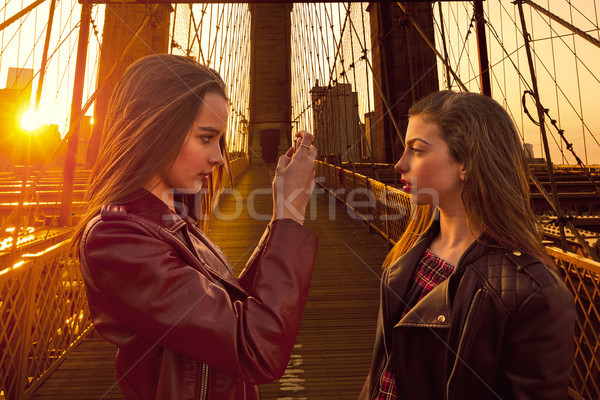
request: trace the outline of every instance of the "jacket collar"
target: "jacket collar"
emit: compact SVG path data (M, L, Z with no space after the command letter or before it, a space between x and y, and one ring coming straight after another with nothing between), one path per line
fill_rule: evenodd
M383 323L390 328L398 321L406 305L405 300L406 294L408 293L414 272L422 255L433 239L439 231L439 225L435 221L431 228L419 238L415 245L391 265L388 268L383 280L383 290L386 300L383 306L384 318L389 320ZM419 324L423 323L419 318L413 319L411 325L415 323ZM408 312L402 320L404 320L412 312ZM386 331L390 332L391 328ZM428 296L434 292L432 291Z
M387 317L392 319L387 323L397 326L422 326L443 328L451 326L452 314L450 296L450 281L456 276L461 275L467 265L473 264L493 247L499 247L497 243L486 234L482 234L463 254L450 278L444 281L437 286L419 302L398 322L400 316L405 307L404 300L409 289L417 265L424 252L439 232L439 222L435 220L430 228L417 242L413 247L389 267L389 271L384 281L387 300Z
M135 214L158 225L172 233L182 228L186 223L180 214L173 212L164 202L149 191L141 187L130 195L131 200L123 204L131 214Z
M226 282L240 291L245 294L244 290L239 284L231 272L227 258L224 253L213 244L210 240L197 226L193 220L182 212L179 214L173 211L160 199L150 192L145 189L141 188L132 193L131 200L120 205L130 213L142 218L161 227L173 235L187 225L189 230L183 229L183 235L193 242L202 241L202 246L196 246L192 245L189 249L191 257L187 261L194 265L194 257L200 260L203 269L207 270L214 275L215 278L222 282ZM192 234L188 234L191 230Z

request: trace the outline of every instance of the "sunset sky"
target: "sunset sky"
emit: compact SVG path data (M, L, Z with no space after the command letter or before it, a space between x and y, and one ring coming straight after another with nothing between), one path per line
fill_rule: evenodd
M536 58L536 68L542 102L552 117L558 119L568 138L583 161L592 164L600 164L600 113L597 106L600 89L600 48L573 34L565 28L532 10L528 5L524 5L527 27L532 37ZM542 156L541 140L538 128L522 112L521 95L527 89L520 81L517 71L529 82L530 76L520 31L521 26L516 6L505 0L486 0L483 6L491 28L486 31L492 75L492 95L508 109L523 134L525 142L533 144L536 157ZM67 122L72 89L80 12L80 7L76 2L63 1L58 2L50 46L51 57L45 81L41 111L47 122L58 124L62 133ZM0 32L0 88L5 88L9 67L32 68L34 72L33 93L36 89L50 1L46 1L27 16ZM473 5L463 2L442 2L450 61L470 90L479 91L475 76L477 69L477 54L474 29L465 45ZM571 23L595 38L600 39L598 24L600 13L600 0L535 0L536 3ZM91 31L88 52L88 72L86 78L86 98L93 92L97 71L98 44L101 40L104 6L95 6L92 15L97 32ZM549 138L553 161L558 164L576 162L569 154L564 160L559 150L560 141L554 128L549 128ZM0 10L0 21L6 20L31 2L7 0ZM536 110L530 97L527 104L532 113ZM440 79L445 75L440 62L438 66ZM438 21L438 7L435 3L434 12ZM441 49L438 36L436 48Z

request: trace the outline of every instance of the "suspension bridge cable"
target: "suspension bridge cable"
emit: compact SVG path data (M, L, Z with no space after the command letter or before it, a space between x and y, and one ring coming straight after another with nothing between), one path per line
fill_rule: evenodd
M209 45L209 53L208 58L212 60L212 57L215 53L217 40L219 36L220 26L222 22L223 17L225 8L223 5L219 5L221 8L222 6L220 15L216 15L216 21L214 39L212 45L212 50ZM211 30L212 28L212 12L211 14ZM215 68L216 66L216 59L215 61ZM211 37L210 33L208 37Z
M194 26L194 30L196 30L196 25L194 20L193 7L192 9L193 5L191 2L188 6L189 13L188 17L187 36L187 43L185 53L185 55L189 57L190 56L192 52L193 40L196 40L195 39L192 35L192 26ZM203 64L204 62L204 57L203 59Z
M516 72L520 79L518 80L526 85L526 90L532 90L527 81L520 72L521 69L515 64L507 51L505 47L494 28L491 24L488 24L489 31L490 31L506 55L506 58L511 61ZM540 59L538 55L534 52L536 58L551 78L560 92L564 97L567 102L580 120L585 124L583 120L582 116L580 116L575 107L571 102L566 94L559 84L555 77L552 77L544 62ZM587 125L585 125L588 131L597 144L600 145L591 131ZM553 138L558 147L560 145L553 136Z
M169 38L170 40L169 49L169 53L173 55L173 48L174 48L180 45L175 41L175 35L177 23L177 18L178 12L177 14L178 3L175 3L173 7L174 7L173 12L172 23L171 21L172 26L171 33Z
M22 9L14 15L10 17L6 20L1 23L0 24L0 31L2 31L13 23L15 22L24 16L25 16L35 9L46 0L36 0L35 2L28 6Z
M581 83L579 71L579 64L577 58L575 60L575 64L576 80L577 84L579 105L579 114L581 115L581 119L583 122L583 108L581 92ZM582 135L584 150L584 155L587 164L588 160L587 147L585 132L585 129L582 125ZM575 36L572 37L573 43L573 53L577 53L576 46ZM573 20L572 12L573 8L571 7L569 8L571 21ZM599 46L600 48L600 41L598 41ZM577 158L579 162L580 160Z
M374 74L374 70L367 56L366 60L368 66L372 73L372 78L375 86L378 91L384 105L386 112L382 117L385 117L386 115L390 115L390 121L391 121L397 136L402 146L405 146L404 138L403 138L399 128L395 117L392 111L392 107L389 102L388 96L385 95L381 86L378 80ZM350 26L356 31L353 21L350 21ZM362 50L365 51L365 47L361 43ZM399 102L402 99L398 99Z
M438 24L438 21L434 19L435 26L440 30L441 40L443 47L444 54L444 59L447 65L448 61L448 54L446 42L446 38L444 24L441 1L438 1L438 12L440 16L439 20L440 20L441 24ZM451 81L450 74L448 70L444 65L445 76L447 89L451 89Z
M402 10L407 16L410 21L417 30L428 45L432 49L436 55L443 63L447 65L448 68L452 68L447 64L446 64L444 59L427 36L412 17L406 10L406 9L401 2L396 2ZM469 91L456 74L453 69L450 69L452 75L463 91Z
M598 20L596 18L596 22L593 21L588 18L586 14L581 11L574 5L572 3L570 0L566 0L567 4L569 5L571 9L573 9L583 18L592 24L596 29L594 30L598 30L600 27L598 24ZM595 11L597 6L596 2L593 2ZM548 9L550 8L548 5Z
M204 17L205 12L203 10L201 20L199 25L196 25L194 13L193 9L192 4L189 4L190 18L190 31L191 29L192 25L194 29L194 33L191 45L188 41L188 49L187 47L188 56L191 54L192 48L194 44L194 40L198 40L199 54L202 59L202 63L205 64L207 63L202 49L203 47L201 43L201 39L199 35L200 28L202 25L202 20Z
M594 38L590 35L561 18L551 12L540 6L531 0L520 0L527 4L534 9L540 13L552 19L594 45L600 48L600 40ZM571 10L573 6L569 9Z
M598 6L597 2L594 2L594 12L596 20L595 25L597 27L599 27L600 26L599 21L598 10ZM597 30L598 34L599 39L600 37L600 29Z
M564 97L567 102L571 107L571 108L581 122L583 127L587 130L590 135L600 147L600 142L596 138L589 127L585 122L582 115L577 110L573 104L569 99L565 92L557 82L556 77L552 77L547 67L541 58L534 51L535 58L539 62L550 77L558 86L561 93Z
M94 102L101 89L102 89L114 72L117 66L134 43L134 41L138 36L146 25L150 18L148 13L138 29L128 42L113 66L106 75L104 80L100 83L98 85L95 91L88 99L76 118L70 126L68 131L64 136L59 144L55 148L41 168L38 174L25 193L25 199L29 199L35 192L38 183L49 167L51 162L54 160L67 144L74 132L79 126L81 120L87 111ZM0 229L4 229L5 225L11 223L16 216L11 212ZM58 199L55 204L56 206L58 203Z
M24 19L20 20L19 27L18 27L10 38L8 42L4 48L0 51L0 56L2 56L7 49L10 44L16 37L20 37L20 35L22 28L30 14L26 14L28 15L25 15ZM17 65L19 65L19 61L18 56L19 58L19 53L17 53ZM20 44L17 44L17 48L20 48Z
M553 76L557 76L556 61L556 55L555 51L554 40L550 40L551 48L552 52L553 68ZM554 88L558 117L560 120L560 104L559 100L557 83L555 81ZM563 151L562 141L559 146L561 153L562 157L562 161L566 164L566 158ZM552 25L551 20L548 24L551 38L553 29ZM549 0L548 1L548 7L549 5Z

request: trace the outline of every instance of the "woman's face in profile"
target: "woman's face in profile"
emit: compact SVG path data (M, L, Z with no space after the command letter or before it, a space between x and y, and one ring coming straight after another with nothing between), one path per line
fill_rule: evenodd
M224 97L216 93L206 93L198 113L191 126L178 155L164 179L159 184L163 190L174 189L184 193L196 193L207 180L214 167L221 165L224 161L220 144L221 137L225 134L228 114L228 104Z
M442 137L441 132L437 124L430 122L421 115L416 115L410 118L406 134L406 148L401 158L395 166L396 171L402 175L403 190L411 195L411 200L416 204L430 204L442 206L449 206L454 203L462 204L461 196L464 167L452 157L447 144Z

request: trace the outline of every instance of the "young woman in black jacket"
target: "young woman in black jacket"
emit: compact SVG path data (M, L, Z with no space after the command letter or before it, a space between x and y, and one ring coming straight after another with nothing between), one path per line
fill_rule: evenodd
M412 400L564 399L573 363L575 310L573 298L554 271L555 267L542 245L537 224L529 203L528 165L518 132L506 111L491 98L479 94L442 91L429 95L410 108L405 151L395 167L402 176L403 190L409 194L415 209L407 228L385 260L381 288L381 305L371 370L361 394L360 399Z

